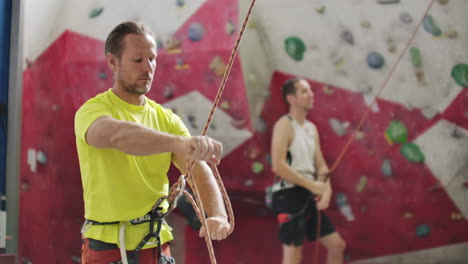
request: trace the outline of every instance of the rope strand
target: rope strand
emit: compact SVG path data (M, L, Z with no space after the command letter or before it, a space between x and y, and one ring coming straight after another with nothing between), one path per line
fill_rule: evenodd
M237 38L226 68L222 78L221 83L209 114L202 132L202 136L206 135L215 111L219 103L236 56L240 42L255 4L256 0L252 0L249 8ZM207 228L205 215L199 192L194 179L194 183L192 187L194 193L195 199L186 191L184 189L184 194L187 196L203 226L205 229L205 240L209 253L211 263L216 264L216 260L214 251L209 232ZM230 227L228 231L228 235L232 233L234 229L234 213L227 193L216 165L211 165L212 171L221 192L228 215ZM180 181L178 181L170 188L170 194L168 199L170 204L174 206L173 201L177 198L178 189L181 185ZM189 153L187 153L187 166L188 170L184 180L188 180L192 177L193 168L195 164L195 161L189 159Z
M328 174L326 174L324 182L326 182L331 173L335 171L351 144L357 133L361 128L364 122L367 118L372 108L375 104L377 99L385 88L386 88L389 81L393 75L397 67L400 63L404 55L407 51L410 45L413 41L415 37L425 18L434 4L435 0L432 0L429 5L425 11L416 28L407 42L403 50L392 67L390 71L387 75L372 102L368 107L366 111L355 129L342 150L333 164ZM317 215L318 219L317 224L317 238L315 248L314 264L318 264L318 239L320 238L321 212L317 208Z

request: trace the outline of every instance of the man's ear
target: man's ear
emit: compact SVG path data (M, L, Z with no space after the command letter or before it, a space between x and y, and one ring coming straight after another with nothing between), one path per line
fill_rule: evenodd
M112 54L111 53L107 53L106 58L109 68L113 71L111 72L115 72L118 61L118 59Z
M287 94L289 95L286 95L286 99L289 105L291 105L291 104L295 98L295 96L291 94Z

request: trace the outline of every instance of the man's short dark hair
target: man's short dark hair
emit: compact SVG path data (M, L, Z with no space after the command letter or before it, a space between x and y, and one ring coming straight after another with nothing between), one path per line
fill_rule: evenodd
M141 22L127 21L118 25L111 31L106 40L105 47L105 54L107 55L108 53L112 54L119 59L124 49L124 44L123 40L126 35L130 34L143 35L148 34L154 37L154 34L148 26Z
M303 79L297 77L297 78L293 78L288 80L283 84L281 88L282 96L284 100L288 105L287 96L290 95L295 95L296 91L296 83L297 83Z

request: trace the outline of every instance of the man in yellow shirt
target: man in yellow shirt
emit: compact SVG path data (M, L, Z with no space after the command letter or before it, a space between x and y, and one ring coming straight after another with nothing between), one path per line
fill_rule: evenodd
M87 101L77 112L75 118L75 133L84 193L85 213L86 221L83 228L82 264L94 264L127 263L126 249L130 263L173 263L167 242L173 239L170 227L159 216L167 210L168 202L160 198L168 195L169 182L166 174L172 161L184 175L187 170L186 159L187 154L196 161L193 173L198 187L207 216L206 228L201 229L200 235L204 236L207 231L214 240L225 239L230 226L220 191L210 168L205 162L218 164L222 154L222 143L205 136L190 136L189 131L178 116L145 96L150 90L156 66L156 43L152 32L143 23L123 22L115 27L106 40L105 49L107 62L114 75L114 84L112 88ZM157 200L161 202L156 209L152 210ZM145 221L134 220L146 216Z

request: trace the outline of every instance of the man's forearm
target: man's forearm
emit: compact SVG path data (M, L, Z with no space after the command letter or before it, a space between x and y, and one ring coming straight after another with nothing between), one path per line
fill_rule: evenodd
M190 184L196 184L201 198L204 209L208 216L209 217L222 217L227 218L227 215L223 198L221 192L212 172L210 167L204 162L196 162L193 172L194 181Z
M274 172L279 176L285 180L293 184L301 186L314 192L316 191L316 182L303 176L283 161L279 161L282 163L277 166L275 166Z
M129 122L121 122L117 127L115 133L111 137L110 141L113 147L131 155L142 156L168 152L175 152L180 151L184 138L182 137L169 134L145 127L135 123Z

